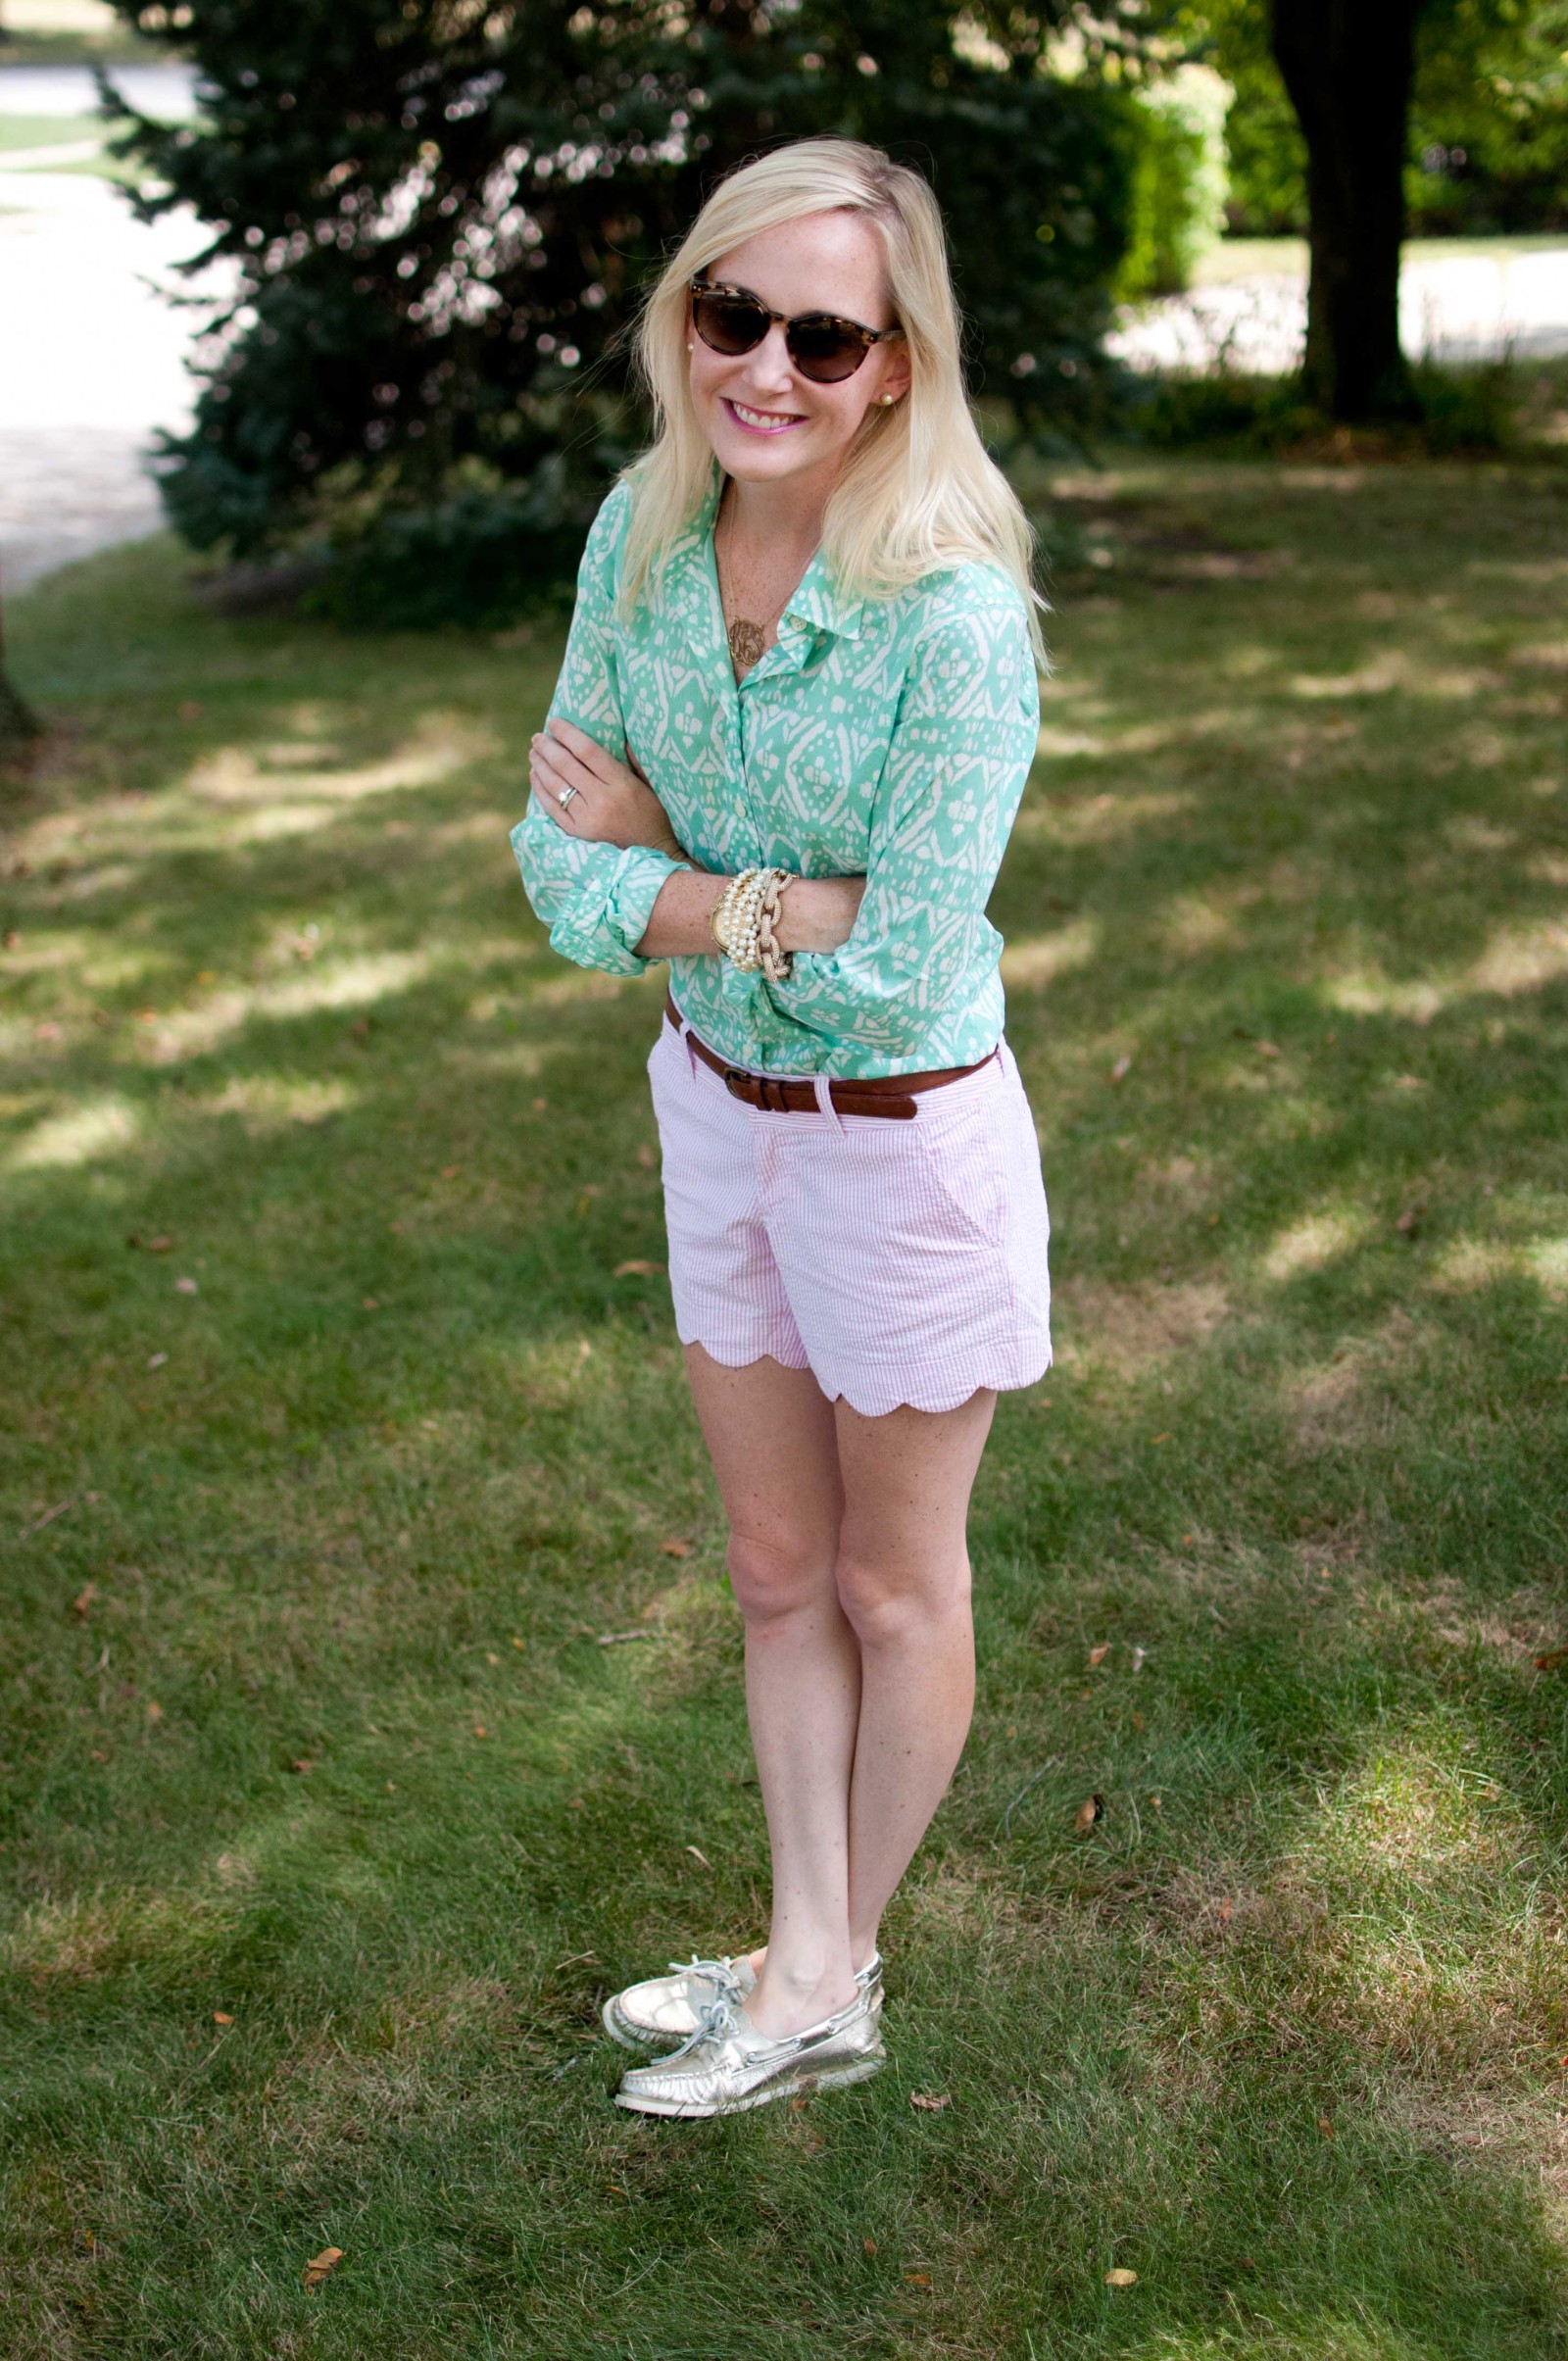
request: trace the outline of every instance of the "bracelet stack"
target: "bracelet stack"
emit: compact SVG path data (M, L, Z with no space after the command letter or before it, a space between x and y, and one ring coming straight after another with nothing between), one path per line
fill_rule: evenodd
M710 928L717 948L742 972L760 970L769 982L785 982L791 973L792 956L780 950L775 937L783 893L792 881L791 872L775 868L748 868L730 880L710 915Z

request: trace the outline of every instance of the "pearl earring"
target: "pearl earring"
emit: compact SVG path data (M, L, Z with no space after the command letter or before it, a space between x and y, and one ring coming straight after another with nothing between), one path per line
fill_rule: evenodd
M695 352L695 342L688 340L685 348L689 354Z
M895 399L892 394L884 393L879 399L882 406L887 407L892 405Z

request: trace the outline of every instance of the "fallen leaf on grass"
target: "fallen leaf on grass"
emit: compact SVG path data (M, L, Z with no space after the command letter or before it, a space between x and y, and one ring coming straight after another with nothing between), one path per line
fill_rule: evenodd
M516 1634L512 1636L511 1644L514 1648L521 1649L524 1648L525 1644L522 1638Z
M928 2287L932 2285L930 2274L916 2272L907 2272L903 2275L906 2284L917 2287Z
M344 2250L330 2245L305 2264L302 2276L303 2285L309 2290L313 2290L320 2285L344 2257Z
M154 1371L166 1365L170 1357L168 1352L160 1352L149 1355L146 1362L146 1366L149 1371Z
M1090 1666L1095 1667L1102 1663L1109 1651L1110 1643L1097 1644L1089 1652L1088 1661Z
M152 1254L164 1254L172 1251L174 1243L172 1236L161 1235L145 1240L135 1233L128 1235L126 1243L131 1247Z
M74 1600L71 1610L78 1617L84 1620L96 1593L96 1585L90 1580Z
M877 2242L873 2237L867 2235L862 2238L862 2247L867 2254L874 2256L877 2251Z
M690 1854L706 1869L711 1870L711 1864L698 1846L693 1844L688 1844L685 1847L686 1851Z
M662 1262L645 1258L628 1258L615 1265L612 1275L618 1277L629 1275L651 1276L661 1274L666 1266Z
M1255 1045L1258 1055L1267 1058L1278 1058L1282 1054L1281 1050L1270 1041L1259 1039Z
M690 1541L676 1537L672 1537L660 1544L661 1552L676 1558L685 1558L691 1554L693 1546Z
M1152 1437L1152 1441L1154 1446L1163 1445L1173 1439L1173 1431L1166 1430Z
M1334 2126L1332 2120L1325 2114L1317 2117L1317 2128L1324 2139L1332 2139L1334 2135Z
M90 1750L90 1758L96 1762L107 1764L110 1758L106 1750L95 1747Z
M1074 1825L1076 1833L1086 1833L1104 1813L1103 1798L1098 1794L1094 1794L1084 1800L1075 1814Z
M1146 1649L1141 1646L1135 1646L1132 1650L1130 1664L1131 1671L1135 1674L1140 1672L1146 1659Z
M367 1296L363 1301L363 1307L368 1311L377 1311L380 1307L379 1300L372 1296Z
M657 1160L657 1152L650 1143L640 1143L636 1151L636 1161L645 1169L653 1168Z
M440 1177L444 1180L452 1180L459 1176L463 1168L461 1163L454 1163L441 1169Z
M655 1635L650 1631L643 1629L602 1634L598 1636L597 1644L602 1647L608 1647L641 1641L651 1640Z
M161 1704L155 1700L149 1700L146 1707L146 1718L150 1725L159 1722L163 1717L164 1710Z
M1415 1204L1401 1210L1395 1222L1396 1230L1402 1235L1411 1236L1416 1234L1421 1219L1427 1208L1424 1201Z
M304 1776L311 1774L317 1766L317 1759L303 1757L293 1759L288 1766L291 1772L297 1775Z
M1125 1054L1118 1058L1110 1070L1108 1078L1112 1084L1118 1084L1123 1080L1130 1069L1133 1060L1130 1054Z
M1535 1668L1544 1671L1556 1669L1568 1661L1568 1647L1560 1647L1538 1654L1533 1659Z
M921 2111L938 2112L950 2106L952 2102L951 2093L937 2093L915 2092L910 2094L910 2106Z
M213 2021L216 2025L226 2027L232 2025L235 2021L233 2015L227 2012L220 2011L213 2011Z
M1138 2285L1138 2273L1124 2267L1115 2267L1104 2274L1104 2283L1107 2287L1123 2288Z
M194 1277L188 1276L177 1277L174 1283L175 1291L188 1296L196 1296L199 1292L199 1283Z
M1234 1913L1234 1903L1231 1897L1227 1896L1220 1903L1218 1913L1219 1920L1222 1925L1228 1925Z
M483 1724L474 1724L473 1729L473 1735L479 1739L486 1739L489 1733Z

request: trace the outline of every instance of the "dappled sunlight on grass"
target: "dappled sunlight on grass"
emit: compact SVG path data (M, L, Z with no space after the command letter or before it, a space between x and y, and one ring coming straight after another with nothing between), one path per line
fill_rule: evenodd
M129 1148L139 1128L136 1110L122 1098L113 1096L89 1101L46 1118L11 1150L5 1160L12 1171L26 1171L78 1165Z
M1004 985L1015 989L1039 989L1051 983L1060 973L1089 964L1097 955L1101 930L1093 920L1079 920L1049 933L1010 941L1004 950L1002 968Z
M429 959L425 954L382 953L321 963L306 973L245 991L219 991L192 1009L172 1011L160 1017L150 1053L155 1062L168 1063L213 1050L235 1037L254 1019L283 1022L321 1011L368 1008L388 997L402 994L429 971Z
M317 1123L355 1105L364 1095L345 1082L309 1078L292 1082L278 1075L232 1076L214 1097L198 1103L203 1112L218 1115L237 1113L269 1122Z
M1556 1067L1564 1017L1560 495L1508 472L1134 468L1076 478L1113 563L1058 584L1041 758L993 905L1053 1202L1058 1365L1042 1387L1003 1400L970 1528L983 1645L974 1739L887 1929L891 2068L860 2093L707 2132L694 2211L691 2138L618 2117L597 2008L616 1981L762 1935L765 1850L717 1504L681 1377L643 1065L664 985L564 968L525 910L507 843L554 660L475 638L385 642L192 613L170 552L120 552L7 608L20 678L69 723L3 843L9 1472L3 1873L12 1893L8 2226L23 2361L86 2361L147 2341L272 2360L307 2335L321 2361L482 2346L502 2361L685 2352L705 2322L751 2361L1556 2361L1564 2213L1544 2182L1568 2030L1562 1943L1562 1302L1568 1278ZM300 2262L329 2240L350 2250L324 2298L303 2296Z
M1367 1236L1371 1225L1366 1213L1343 1205L1300 1215L1271 1243L1264 1257L1263 1267L1268 1277L1276 1282L1289 1281L1304 1271L1318 1270L1351 1252Z
M1168 819L1191 807L1194 799L1180 792L1162 791L1150 793L1100 793L1082 800L1059 794L1047 801L1026 801L1014 832L1073 848L1110 843Z

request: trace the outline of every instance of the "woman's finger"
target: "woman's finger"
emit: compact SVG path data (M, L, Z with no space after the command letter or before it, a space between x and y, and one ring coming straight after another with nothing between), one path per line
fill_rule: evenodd
M562 806L553 792L542 790L538 783L534 781L533 792L536 800L549 818L564 832L575 834L571 822L569 808Z
M547 725L547 735L552 737L582 764L593 775L609 785L623 767L580 728L563 716L556 716Z
M536 741L530 757L530 775L543 778L550 792L558 796L564 791L583 792L596 783L582 764L559 749L552 751L547 741Z

